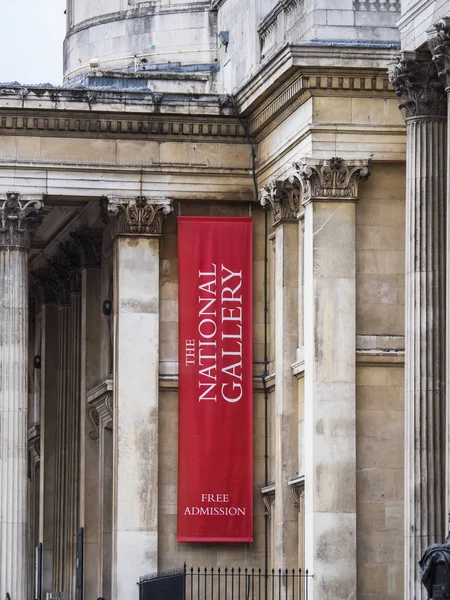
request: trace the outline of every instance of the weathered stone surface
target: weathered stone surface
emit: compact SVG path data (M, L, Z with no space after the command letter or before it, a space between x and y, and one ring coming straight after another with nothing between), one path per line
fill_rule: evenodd
M446 304L446 271L444 259L446 244L446 182L447 158L446 137L447 119L413 119L408 122L407 197L406 280L406 347L406 387L405 391L406 429L405 464L407 485L405 490L406 528L408 532L406 548L406 566L409 583L408 598L426 598L424 589L421 585L417 564L427 546L442 539L446 526L446 484L445 459L446 437L445 420L446 402L446 378L445 374L446 354L445 318Z
M136 583L143 574L158 571L158 484L159 428L158 423L159 393L159 239L146 237L119 237L115 243L115 273L116 281L115 312L116 328L115 342L114 404L116 408L114 423L114 435L116 442L114 458L112 598L118 600L134 594Z
M41 221L42 197L25 198L13 191L0 200L0 415L0 596L22 598L27 598L27 527L28 423L28 280L27 260L31 234Z
M356 497L356 390L355 367L356 343L356 297L355 293L356 233L355 207L360 179L367 179L370 172L367 164L362 161L349 164L341 159L334 159L321 161L310 159L297 166L303 189L303 203L305 207L305 279L304 283L305 355L305 417L304 430L306 487L305 492L305 562L315 575L310 590L313 598L346 599L357 595Z
M30 239L33 232L39 225L43 217L41 209L43 208L42 196L22 196L16 192L7 192L4 198L0 198L0 248L21 248L28 249L30 245Z
M397 58L397 62L390 67L390 78L396 93L400 99L399 108L403 110L406 118L419 117L445 116L447 112L447 99L443 84L439 78L438 70L435 64L429 60L417 60L415 53L404 53Z

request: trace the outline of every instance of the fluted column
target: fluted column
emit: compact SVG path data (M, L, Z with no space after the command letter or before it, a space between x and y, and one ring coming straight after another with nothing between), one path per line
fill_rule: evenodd
M57 373L58 387L56 421L56 454L55 477L55 499L53 557L53 590L62 592L64 584L64 541L66 528L65 524L67 508L64 503L66 481L65 464L66 460L65 443L66 434L65 430L66 414L67 409L65 400L67 393L68 365L68 347L66 343L69 333L69 314L70 308L68 304L62 304L60 299L58 307L58 355L59 359Z
M75 592L76 566L76 538L79 522L79 453L80 391L80 356L81 310L80 282L78 256L73 244L61 244L60 253L50 263L49 268L53 273L58 291L58 340L59 354L56 441L56 487L55 502L53 590L63 592L68 598L72 598Z
M370 173L367 161L346 161L336 157L329 160L307 159L297 166L302 185L305 227L304 244L304 326L305 390L304 426L305 472L305 565L315 575L309 584L310 600L346 600L360 597L361 591L357 589L356 456L356 225L355 219L360 180L366 180Z
M436 23L435 27L438 34L429 43L438 72L438 74L444 86L447 96L447 149L450 147L450 17L445 17ZM446 404L448 408L450 401L450 294L447 294L446 303ZM445 454L446 492L446 514L450 516L450 411L447 410L446 419L446 450ZM448 207L450 199L450 155L447 150L446 195L447 215L446 223L448 232L450 225L450 211ZM450 237L447 235L446 246L446 283L450 282Z
M4 198L0 198L0 598L5 598L7 594L14 600L22 600L27 598L27 495L27 410L28 400L27 377L28 349L28 277L27 254L30 243L30 233L39 221L39 212L42 207L42 200L37 198L25 198L16 193L10 193Z
M113 442L114 457L113 472L113 561L112 600L122 600L136 595L136 583L143 574L158 571L158 460L159 352L159 250L163 216L172 210L168 199L139 197L135 198L112 197L105 200L103 207L111 217L111 228L114 239L114 409Z
M55 400L58 396L58 381L54 374L58 372L60 357L58 349L58 310L54 288L45 271L34 274L42 292L40 313L41 331L41 396L40 417L41 451L40 478L41 476L40 499L40 531L39 540L43 546L42 566L43 572L42 591L44 598L46 593L53 590L52 582L54 555L54 527L55 495L59 492L55 482L56 437L57 425L57 408Z
M272 208L275 237L275 419L274 427L275 443L275 495L273 533L273 567L283 569L288 568L297 563L298 545L298 512L294 504L294 498L287 482L298 473L298 433L297 388L291 365L295 362L298 343L298 224L297 215L299 210L300 182L295 176L284 181L276 180L265 186L261 194L261 204L266 208Z
M102 310L100 290L101 284L100 260L101 254L101 240L100 231L80 231L71 235L80 251L81 281L81 394L80 417L80 492L79 525L84 528L84 593L86 598L102 596L109 597L101 592L101 576L99 576L100 560L100 542L99 525L102 516L98 508L99 483L98 468L99 455L98 441L92 439L91 420L88 415L89 411L85 394L100 381L101 340Z
M64 503L66 511L66 527L64 545L64 578L63 589L67 598L75 598L76 580L76 536L79 525L79 491L80 481L79 477L80 457L80 409L81 397L80 374L81 308L81 292L70 293L69 318L69 361L66 404L66 420L65 424L66 436L66 448L65 475L67 483L64 490Z
M444 89L439 81L435 65L431 61L422 62L410 53L405 53L391 69L391 80L400 99L400 106L406 118L407 138L406 241L405 406L405 598L426 598L425 588L421 585L418 563L426 547L435 542L441 542L445 534L446 480L445 464L446 448L446 314L446 189L446 101Z

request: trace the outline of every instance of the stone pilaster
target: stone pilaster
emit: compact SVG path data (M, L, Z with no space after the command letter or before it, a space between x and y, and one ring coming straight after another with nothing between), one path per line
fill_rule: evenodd
M0 597L4 598L9 594L12 599L28 598L27 583L27 460L28 450L27 433L28 429L27 416L28 397L27 380L28 346L28 273L27 256L32 232L39 223L42 206L42 197L24 197L17 193L9 193L0 200L0 411Z
M35 553L36 547L39 542L40 493L40 448L41 444L40 435L40 425L33 425L28 431L28 529L29 534L28 541L28 563L29 591L34 591L35 577Z
M273 567L282 569L289 568L297 562L298 544L298 512L294 506L292 494L287 482L298 472L297 389L291 366L295 362L298 343L298 226L297 215L299 210L300 182L295 176L282 181L277 179L265 186L261 193L261 205L272 210L275 233L275 416L274 430L275 440L275 501L273 515Z
M406 119L407 131L406 251L405 298L406 321L405 338L405 598L426 598L425 590L420 581L418 562L427 546L444 538L446 526L445 512L446 506L446 405L446 265L446 232L447 214L446 199L447 123L445 118L447 107L444 89L439 80L435 64L418 60L412 55L405 53L391 69L391 80L400 99L400 106Z
M315 577L310 581L310 600L344 600L357 597L356 510L356 392L355 369L356 341L356 271L355 204L358 198L358 184L369 176L368 162L346 161L339 158L328 160L308 159L296 166L302 184L305 228L304 239L304 328L305 393L304 426L305 468L305 564Z
M114 451L113 500L113 567L112 600L122 600L135 594L136 582L143 573L158 570L158 426L159 384L159 249L163 215L171 211L170 200L158 198L125 198L113 197L103 200L103 207L109 213L112 232L115 238L114 245L114 407L113 442Z
M86 396L90 426L88 437L97 450L97 462L89 467L95 472L97 487L95 493L97 505L92 502L89 508L97 517L96 525L98 533L98 542L97 556L93 566L97 571L96 582L97 586L96 595L106 598L111 598L112 560L112 525L113 455L112 440L113 418L113 381L108 379L87 392ZM92 501L95 495L91 493L90 497Z

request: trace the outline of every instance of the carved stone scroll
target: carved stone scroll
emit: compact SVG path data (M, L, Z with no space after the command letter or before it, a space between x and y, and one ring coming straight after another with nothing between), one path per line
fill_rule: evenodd
M4 198L0 197L0 248L10 247L23 248L28 249L30 246L30 239L32 234L42 221L43 196L23 196L16 192L8 192Z
M162 235L162 227L163 217L171 212L172 208L170 199L166 198L156 198L141 196L132 198L116 197L102 198L102 209L104 213L108 215L113 228L113 238L117 235Z
M261 197L260 202L264 209L272 208L273 212L273 226L277 225L283 221L296 221L298 216L300 201L300 181L296 176L292 176L284 180L274 180L264 186L261 192Z
M321 163L316 161L305 161L294 164L298 172L303 189L303 205L314 199L329 200L357 200L358 196L359 182L367 180L370 174L370 168L367 161L347 161L338 157L334 157Z

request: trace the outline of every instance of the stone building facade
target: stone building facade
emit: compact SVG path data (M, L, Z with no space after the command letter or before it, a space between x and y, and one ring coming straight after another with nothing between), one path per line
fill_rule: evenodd
M84 597L122 600L137 597L136 583L140 575L187 565L270 568L308 568L311 574L310 600L422 598L417 563L425 546L445 536L448 510L447 311L447 95L450 85L450 10L444 0L339 0L254 0L203 0L198 2L119 0L68 0L63 87L1 85L0 96L0 598L34 599L34 548L42 543L43 593L62 592L64 600L75 599L77 532L84 531ZM177 216L253 217L254 539L252 544L181 544L176 542L178 338Z

